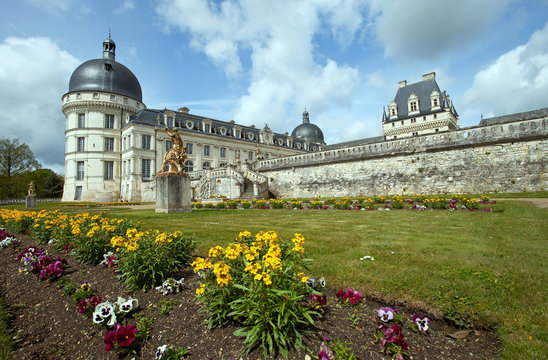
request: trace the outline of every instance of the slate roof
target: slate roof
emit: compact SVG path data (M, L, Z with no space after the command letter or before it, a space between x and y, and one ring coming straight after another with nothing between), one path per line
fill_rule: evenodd
M151 126L168 126L163 123L165 112L169 111L175 114L174 127L178 127L184 131L200 133L204 133L202 123L207 120L211 123L211 130L207 135L223 137L229 137L237 140L251 142L259 142L259 136L261 129L215 119L208 118L183 112L165 109L161 110L157 109L143 109L134 115L130 116L129 121L124 127L126 127L133 123ZM273 132L274 145L281 146L275 140L282 139L285 145L288 135ZM235 138L231 135L235 126L239 126L241 133L241 137ZM293 144L301 143L303 147L304 139L293 139ZM157 116L160 116L162 123L158 124ZM223 135L221 129L226 129L226 133ZM249 133L253 134L251 140L248 135ZM282 147L288 147L283 144Z
M533 119L545 117L548 117L548 108L539 109L525 112L524 112L495 117L487 118L480 120L479 126L499 124L516 121Z
M383 117L383 121L388 121L386 122L401 120L409 117L408 110L408 100L411 94L415 94L418 98L419 102L419 114L416 116L422 116L443 111L449 103L446 96L446 93L441 91L435 79L431 78L399 88L394 99L397 106L398 114L397 118L390 119L390 115ZM431 95L434 90L440 94L440 109L432 110L431 105ZM459 115L451 104L451 111L457 116Z

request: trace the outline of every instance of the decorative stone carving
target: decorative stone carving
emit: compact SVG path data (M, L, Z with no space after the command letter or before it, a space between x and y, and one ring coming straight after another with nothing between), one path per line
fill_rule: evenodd
M178 133L178 129L169 130L166 126L165 131L170 137L172 142L172 148L165 154L162 166L159 172L158 171L158 176L171 175L185 175L184 170L185 165L184 164L187 156L186 151L186 147L184 147L182 140ZM165 172L164 170L167 165L169 165L169 169Z

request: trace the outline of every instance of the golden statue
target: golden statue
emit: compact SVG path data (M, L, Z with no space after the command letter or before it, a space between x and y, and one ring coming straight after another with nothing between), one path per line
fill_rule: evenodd
M36 196L34 181L33 183L32 179L28 186L28 196Z
M165 131L170 137L172 142L172 148L165 154L162 166L158 174L159 176L164 175L172 175L170 174L184 175L185 161L187 156L186 151L186 147L184 147L182 140L178 133L178 129L169 130L166 126ZM169 169L165 172L164 170L167 165L169 165Z

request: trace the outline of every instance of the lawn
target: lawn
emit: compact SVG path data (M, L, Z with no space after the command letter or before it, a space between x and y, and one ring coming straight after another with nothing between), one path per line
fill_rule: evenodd
M199 255L206 255L210 246L225 245L234 239L240 231L274 230L284 238L289 238L296 232L305 235L307 256L316 259L310 271L318 277L325 276L328 287L335 289L353 287L375 297L381 297L389 304L402 304L427 310L462 326L486 327L495 329L500 339L503 359L532 358L539 359L548 357L548 269L546 262L548 251L548 233L547 210L517 201L503 201L493 207L494 213L459 211L400 211L288 210L194 210L190 213L170 214L155 214L153 210L131 210L122 208L88 209L82 211L104 211L109 216L129 218L141 222L147 227L169 231L179 230L196 237ZM359 260L366 255L373 256L374 260Z

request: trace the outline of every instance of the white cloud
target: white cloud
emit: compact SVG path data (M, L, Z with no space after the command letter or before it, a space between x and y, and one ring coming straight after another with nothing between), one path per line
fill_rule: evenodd
M65 51L61 50L56 43L47 38L15 38L11 37L4 40L0 45L0 108L0 128L2 128L2 136L10 138L16 137L29 145L35 156L44 166L52 168L56 171L62 171L64 166L64 141L65 119L60 110L61 106L61 95L67 91L70 76L73 70L79 65L80 61Z
M534 32L527 43L516 48L502 55L486 68L476 74L472 87L465 92L463 102L466 108L478 109L484 114L492 114L499 115L548 107L547 95L548 91L548 21L542 30Z
M325 57L315 42L317 35L325 32L324 28L331 29L327 32L343 46L351 42L362 21L363 5L358 1L332 1L322 0L303 2L286 1L259 2L252 0L230 0L217 3L194 0L181 0L173 2L162 1L156 10L168 28L191 33L191 46L205 55L230 78L250 77L247 94L241 97L234 111L234 118L237 122L261 126L266 122L276 131L290 130L290 126L300 123L298 116L306 106L317 115L334 104L341 106L350 106L354 88L361 77L357 69ZM243 68L250 59L251 69ZM249 58L243 58L243 54L249 54Z
M495 20L503 13L510 0L467 0L455 1L417 0L413 1L401 0L388 1L380 0L370 0L371 11L370 15L373 21L372 29L377 39L384 48L385 56L392 57L401 57L407 59L421 59L432 60L448 53L462 52Z
M135 6L134 2L131 0L124 0L121 5L112 12L115 14L121 14L129 11L134 10Z

